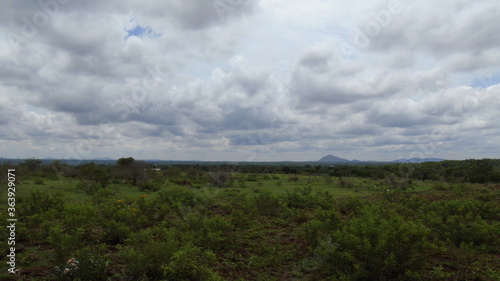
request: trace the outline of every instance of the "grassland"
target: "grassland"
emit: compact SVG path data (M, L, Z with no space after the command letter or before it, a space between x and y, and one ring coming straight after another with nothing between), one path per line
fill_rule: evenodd
M90 192L82 190L82 185L90 180L77 174L49 176L43 174L20 176L16 180L19 218L16 261L20 272L15 276L8 275L6 271L0 273L1 280L499 280L499 204L500 186L496 183L477 183L411 180L402 188L376 177L334 176L327 173L296 174L223 172L223 184L213 180L217 172L210 171L196 172L183 171L174 173L155 172L155 187L145 188L135 185L125 176L111 177L105 187ZM72 267L67 263L70 258L78 259L78 266ZM6 211L6 202L0 202L2 213ZM7 233L2 233L2 241L6 241Z

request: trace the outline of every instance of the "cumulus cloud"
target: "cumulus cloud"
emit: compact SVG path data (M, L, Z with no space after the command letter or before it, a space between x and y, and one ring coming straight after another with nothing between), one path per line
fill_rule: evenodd
M500 24L500 10L494 0L468 1L415 2L399 0L358 3L292 0L286 3L272 0L150 1L139 5L133 1L85 1L48 0L44 1L6 1L0 13L0 157L54 157L79 158L132 156L140 159L227 160L315 160L329 153L352 159L390 160L424 152L426 157L461 158L498 157L499 82L500 40L496 27ZM472 154L465 156L459 154L468 148Z

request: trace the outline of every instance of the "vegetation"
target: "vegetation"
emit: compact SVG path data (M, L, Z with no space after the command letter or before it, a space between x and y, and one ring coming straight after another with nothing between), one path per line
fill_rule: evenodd
M20 272L15 276L8 275L6 271L0 273L0 280L324 280L499 280L500 231L500 161L490 159L413 164L331 166L327 165L273 165L257 164L235 165L186 164L155 166L130 158L119 159L115 165L100 165L93 163L72 166L58 162L44 163L34 158L18 164L2 163L2 171L16 168L16 203L17 213L16 262ZM7 205L6 199L0 205L5 222ZM0 180L4 193L7 185L3 174ZM4 230L0 233L2 241L6 241L8 233Z

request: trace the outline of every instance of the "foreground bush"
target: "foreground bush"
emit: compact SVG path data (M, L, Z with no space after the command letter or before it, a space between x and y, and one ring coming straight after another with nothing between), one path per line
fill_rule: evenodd
M30 192L24 195L18 199L17 207L19 212L23 214L23 216L30 216L36 214L42 213L53 209L59 212L62 211L65 202L61 195L54 193L43 193L39 191L33 191L35 192Z
M208 266L214 263L216 259L214 254L209 250L204 250L189 243L181 243L178 238L175 232L162 226L150 228L133 234L126 241L124 246L118 246L119 251L119 255L122 261L126 265L123 270L123 275L129 278L124 280L213 280L222 280L216 273L210 270Z
M352 219L330 234L328 238L324 239L315 250L316 256L320 262L320 269L333 276L348 278L345 280L381 280L390 279L399 280L416 278L415 272L421 268L422 264L421 255L428 246L427 240L430 230L420 223L409 221L394 212L386 212L380 207L371 207L362 209L360 216Z

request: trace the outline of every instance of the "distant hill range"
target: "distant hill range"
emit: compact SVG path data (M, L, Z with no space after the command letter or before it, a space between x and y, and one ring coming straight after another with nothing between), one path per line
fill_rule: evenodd
M437 162L444 161L447 159L437 158L412 158L410 159L400 159L392 161L390 162L401 163L414 163L431 162Z
M350 163L351 161L346 159L340 158L332 155L328 155L323 157L319 160L316 162L325 163Z
M258 162L246 162L224 161L192 161L170 160L147 159L142 161L157 165L191 164L211 164L215 165L224 164L243 164L247 163L258 164L272 164L295 165L319 163L324 164L339 164L362 165L392 163L411 163L434 162L444 161L446 159L436 158L421 158L401 159L390 161L371 161L349 160L331 155L327 155L316 161L282 161L270 162L266 161ZM40 159L43 164L50 164L56 160L63 164L74 165L79 165L91 162L95 162L96 164L109 165L115 165L118 160L106 157L101 158L87 159L51 159L53 158ZM17 164L22 163L27 159L12 159L0 157L0 163L8 163Z
M339 164L346 163L344 164L353 163L360 163L358 164L367 163L371 163L378 162L380 163L382 161L369 161L349 160L341 158L332 155L328 155L323 157L319 160L315 162L322 163L332 163ZM392 163L413 163L434 162L438 162L446 160L447 159L435 158L412 158L410 159L401 159L390 161L387 162Z

